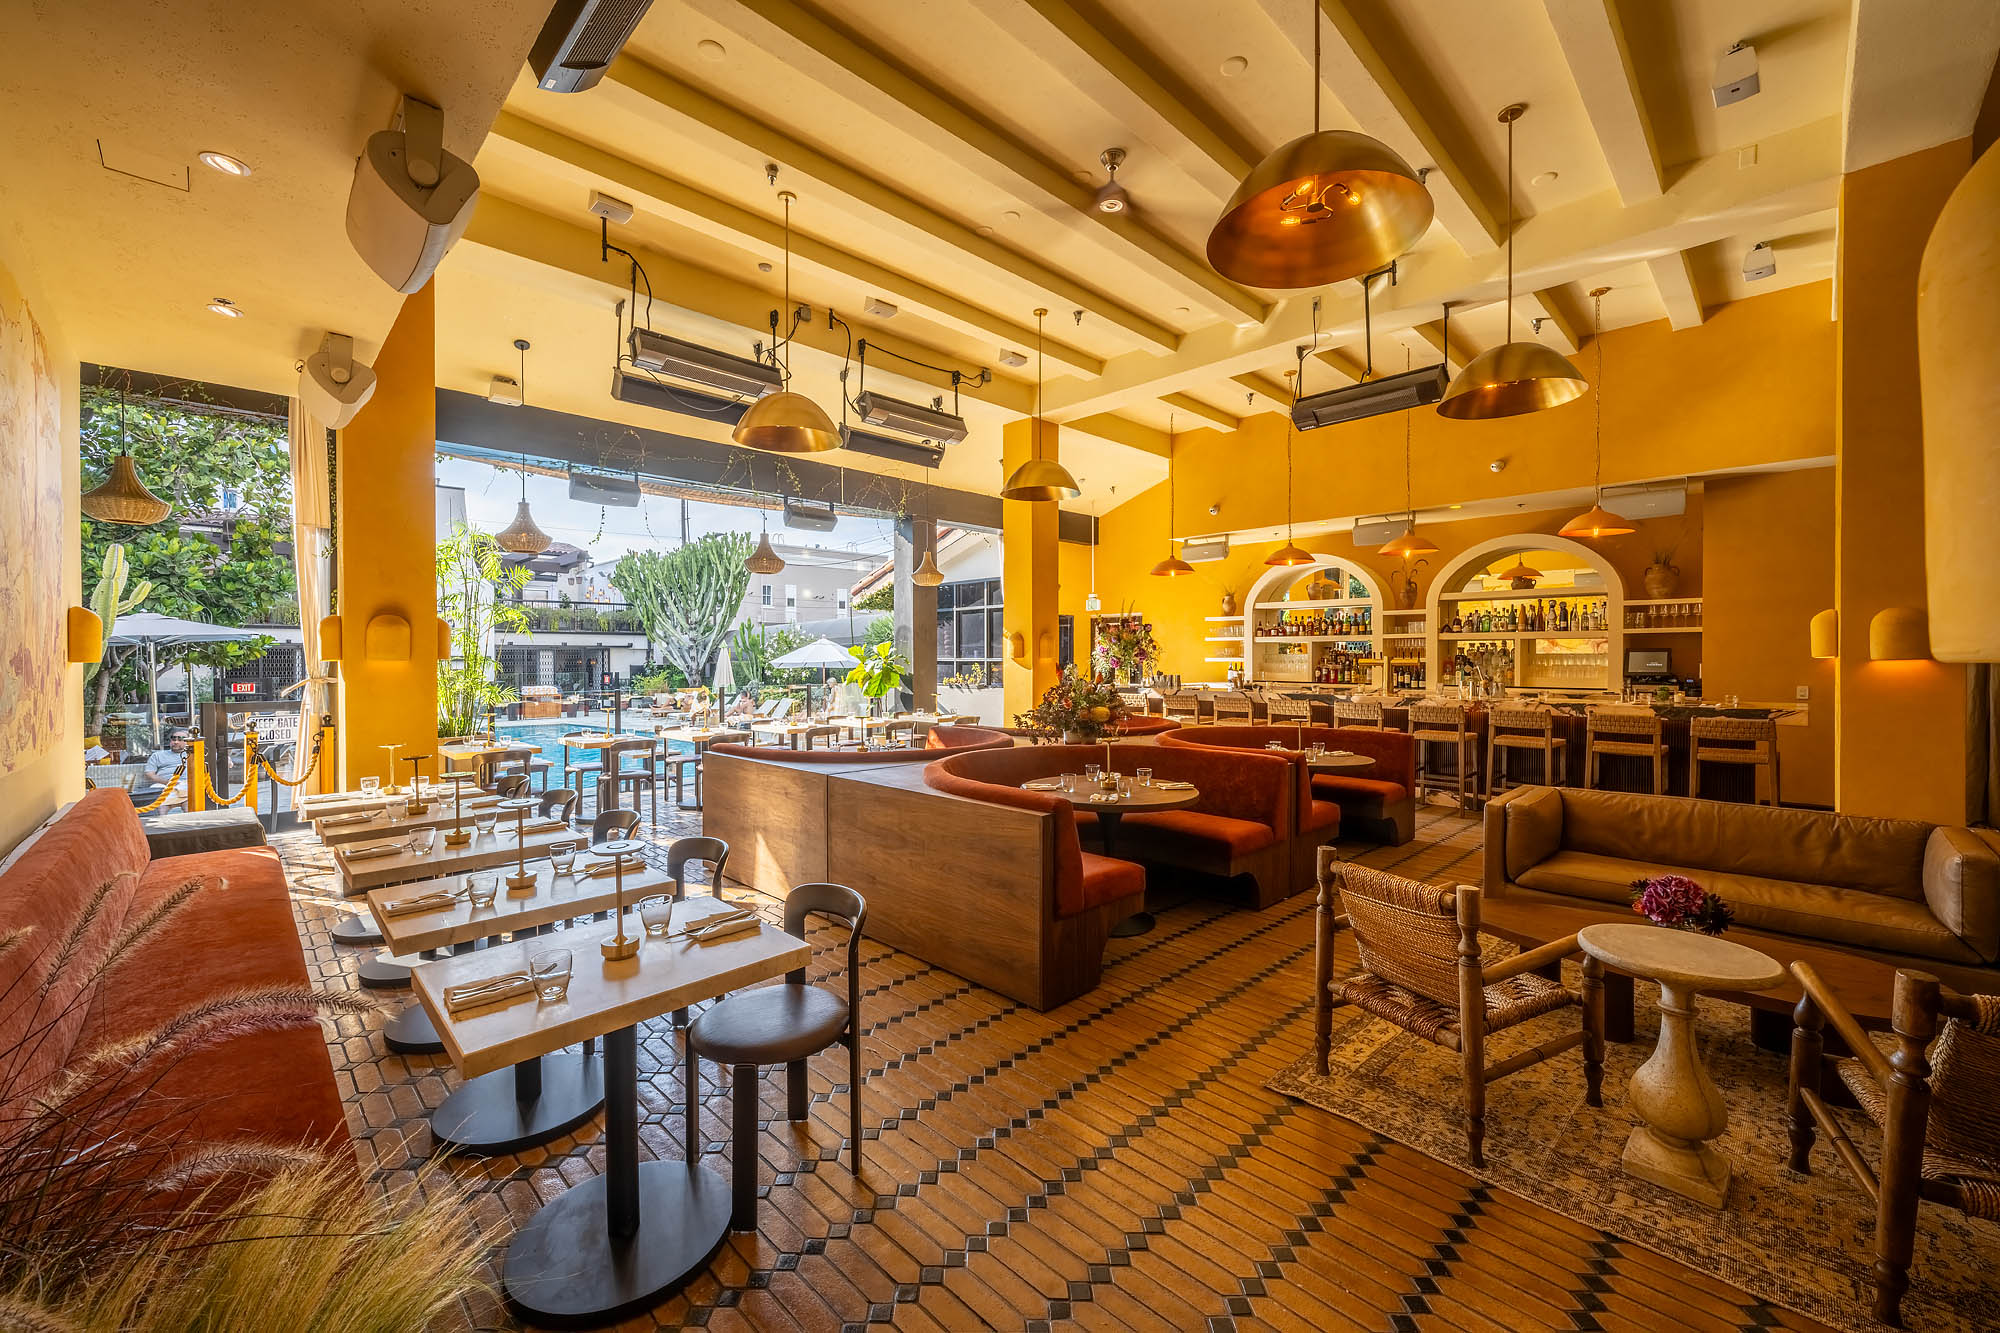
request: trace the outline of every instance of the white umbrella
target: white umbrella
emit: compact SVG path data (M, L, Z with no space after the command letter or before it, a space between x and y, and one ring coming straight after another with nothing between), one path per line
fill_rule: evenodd
M719 704L726 706L726 696L735 690L735 683L728 646L726 641L718 651L712 682L712 686Z
M150 724L155 740L158 736L158 707L156 673L156 651L160 645L175 646L251 640L261 636L254 631L188 620L156 613L140 612L119 616L114 631L105 641L112 646L143 645L146 653ZM190 708L192 704L192 691L190 687Z
M855 661L851 650L822 635L810 643L772 660L770 666L788 669L804 669L819 668L824 688L828 670L838 669L844 673L853 668Z

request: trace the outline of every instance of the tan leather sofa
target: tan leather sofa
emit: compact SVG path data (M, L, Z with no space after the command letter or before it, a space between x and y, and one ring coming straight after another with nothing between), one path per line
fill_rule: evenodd
M1484 889L1489 898L1523 893L1596 908L1629 905L1634 880L1665 872L1684 873L1730 904L1738 925L1756 932L1800 938L1872 955L1893 966L1929 971L1964 989L1992 990L2000 979L2000 834L1912 821L1573 788L1525 787L1489 801L1484 826Z

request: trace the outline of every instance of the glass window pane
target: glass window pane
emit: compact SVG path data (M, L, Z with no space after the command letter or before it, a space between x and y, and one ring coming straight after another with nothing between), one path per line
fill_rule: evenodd
M980 612L960 613L958 629L960 645L956 651L963 656L986 657L986 615Z
M954 617L948 614L940 614L937 618L937 656L941 659L957 654Z
M942 611L954 608L956 590L959 585L950 583L940 585L937 589L937 608Z
M1004 619L1004 611L997 609L987 611L988 629L987 643L988 647L986 656L997 659L1000 655L1000 645L1005 642Z
M986 601L989 606L1000 606L1003 602L1003 583L998 579L988 581L986 585Z
M982 606L985 600L985 585L977 581L958 585L959 590L956 605L961 608Z

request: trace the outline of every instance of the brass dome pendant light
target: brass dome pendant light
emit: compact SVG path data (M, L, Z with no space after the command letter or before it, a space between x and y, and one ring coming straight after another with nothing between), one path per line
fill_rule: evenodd
M1286 466L1286 480L1285 491L1287 514L1287 543L1272 553L1264 562L1267 566L1290 567L1315 563L1315 557L1295 544L1293 530L1293 416L1287 411L1285 444ZM1295 406L1298 396L1297 371L1287 371L1284 376L1291 383L1292 397Z
M1601 331L1601 298L1611 289L1599 286L1590 293L1593 301L1593 338L1597 354L1597 391L1595 397L1594 438L1594 486L1595 500L1591 508L1570 520L1560 531L1560 535L1571 538L1596 538L1631 534L1637 530L1632 522L1604 508L1601 475L1602 390L1604 381L1604 355Z
M767 452L794 454L823 452L840 447L841 438L832 420L817 404L804 395L787 388L756 400L731 432L735 443ZM788 319L792 310L789 293L789 214L796 195L787 189L778 195L784 206L784 312ZM789 385L789 335L784 340L784 381Z
M1417 244L1432 222L1435 204L1417 173L1395 152L1366 134L1321 130L1320 12L1313 4L1313 132L1285 143L1264 157L1239 184L1212 229L1205 248L1211 266L1230 280L1261 288L1304 288L1345 280L1382 269Z
M138 475L126 437L126 392L121 388L119 407L120 451L106 480L79 497L81 512L92 520L134 526L149 526L165 519L171 511L171 504L150 491Z
M1379 555L1407 558L1439 551L1438 546L1416 530L1413 500L1411 461L1413 424L1411 411L1405 410L1405 460L1407 521L1402 531L1378 549ZM1410 352L1405 348L1406 373L1410 368Z
M504 551L532 556L545 552L552 544L552 538L534 523L526 493L526 462L524 453L521 457L521 496L514 521L495 535L495 541ZM520 354L521 366L519 388L525 407L525 355L531 344L526 339L515 339L514 344Z
M1046 308L1037 308L1034 312L1037 322L1037 390L1031 440L1031 456L1007 480L1001 492L1003 499L1034 501L1053 501L1080 496L1080 487L1069 471L1058 462L1041 458L1041 447L1044 380L1043 341L1043 322L1048 312Z
M1172 578L1195 573L1192 566L1178 557L1174 548L1175 490L1174 465L1175 415L1170 411L1168 465L1169 502L1167 520L1167 557L1155 565L1149 573L1153 576Z
M1547 409L1571 401L1589 389L1589 383L1569 360L1541 343L1512 341L1512 319L1514 236L1514 124L1526 110L1526 104L1516 102L1500 112L1499 119L1507 128L1508 225L1506 304L1508 341L1477 356L1457 375L1436 407L1441 416L1462 420L1494 419Z

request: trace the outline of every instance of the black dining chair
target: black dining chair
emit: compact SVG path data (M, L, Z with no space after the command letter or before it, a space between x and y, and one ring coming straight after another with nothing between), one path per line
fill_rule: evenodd
M494 793L503 799L515 799L528 794L529 775L521 772L496 777Z
M686 898L686 868L691 863L701 863L708 867L711 892L719 899L723 873L730 850L727 841L711 836L689 836L676 839L667 848L667 871L675 881L675 900L680 901Z
M543 818L558 817L566 824L574 820L578 797L576 791L566 788L545 789L539 798L538 815Z
M810 883L793 888L784 902L784 930L803 937L806 917L813 914L844 920L848 928L845 998L823 987L806 984L806 968L792 970L782 985L757 987L731 993L697 1016L687 1030L686 1094L688 1156L693 1161L699 1150L700 1058L732 1067L732 1228L755 1229L759 1163L758 1078L760 1066L782 1064L787 1068L787 1118L796 1122L808 1115L807 1057L838 1042L847 1045L849 1054L850 1168L858 1178L862 1146L860 1019L861 974L858 953L866 911L865 899L851 888L831 883Z
M590 839L593 844L614 838L628 838L632 836L639 821L638 812L621 808L615 808L598 813L593 819Z

